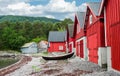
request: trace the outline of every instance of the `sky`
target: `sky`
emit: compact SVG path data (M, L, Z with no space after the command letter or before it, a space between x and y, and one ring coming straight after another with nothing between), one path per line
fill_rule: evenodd
M45 17L52 18L56 19L63 20L66 18L71 18L73 21L75 13L78 11L85 11L86 6L86 2L98 2L102 0L0 0L0 15L16 15L25 16L40 17Z

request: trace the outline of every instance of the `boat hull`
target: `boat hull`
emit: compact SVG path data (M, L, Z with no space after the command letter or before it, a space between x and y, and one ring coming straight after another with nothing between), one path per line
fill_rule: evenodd
M48 60L64 60L70 58L74 55L74 52L70 53L69 53L65 55L52 57L44 56L42 56L43 59Z

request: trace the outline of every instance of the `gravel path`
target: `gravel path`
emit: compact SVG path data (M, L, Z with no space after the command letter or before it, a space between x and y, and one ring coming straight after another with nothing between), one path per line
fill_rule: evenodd
M11 73L4 76L29 76L29 75L33 70L32 66L33 67L34 66L38 66L42 63L40 63L40 58L32 58L32 61L31 62L27 62L29 63L25 65Z
M45 61L45 63L43 59L40 58L42 57L36 58L34 58L33 56L32 61L13 72L5 76L120 76L120 75L112 71L105 71L100 67L96 64L86 61L82 61L77 57L71 59L58 61ZM39 69L35 70L37 69L33 69L37 67Z
M84 75L80 75L83 76L120 76L120 74L117 73L113 71L104 71L102 72L96 72Z

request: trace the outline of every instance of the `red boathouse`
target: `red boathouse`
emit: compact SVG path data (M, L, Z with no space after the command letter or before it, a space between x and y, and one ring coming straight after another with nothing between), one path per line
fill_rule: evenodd
M102 3L98 2L90 2L92 3L87 3L87 8L85 22L86 20L86 24L85 26L87 30L86 31L87 41L87 45L89 60L90 61L100 65L102 67L106 65L107 63L107 52L105 48L105 39L104 24L104 17L103 15L99 16L98 12L99 13L100 4Z
M68 52L73 52L74 39L73 36L74 29L74 25L72 24L68 24L67 29L67 42L68 48Z
M112 69L111 68L115 70L120 71L120 33L119 35L120 31L120 0L102 0L101 7L99 13L99 15L102 15L104 12L104 17L105 21L104 19L105 25L105 34L106 34L105 36L106 44L105 44L107 48L107 57L108 65L108 69Z
M86 41L86 31L84 30L86 30L84 26L85 20L85 14L87 13L83 12L77 12L75 15L74 28L74 38L76 51L76 55L82 59L85 60L89 59L88 58L87 52Z
M48 40L49 44L48 48L48 52L66 52L66 31L61 32L57 31L50 31L49 34Z

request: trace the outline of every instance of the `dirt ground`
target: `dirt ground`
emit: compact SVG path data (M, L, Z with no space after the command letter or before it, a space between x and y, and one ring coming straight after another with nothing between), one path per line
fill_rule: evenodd
M94 64L95 65L93 66L93 64L91 63L88 62L86 65L86 62L82 61L81 62L79 58L79 61L77 58L73 58L73 59L64 60L60 60L48 61L41 60L41 62L44 62L39 66L35 68L37 69L33 69L35 70L29 75L34 76L81 76L79 75L91 73L95 71L102 71L102 68L101 68L97 65ZM91 69L91 67L93 67L95 67L93 68L95 69Z
M99 66L99 65L93 63L88 61L84 61L82 60L78 57L73 57L69 59L65 60L60 60L46 61L43 59L41 58L43 57L32 57L32 60L27 64L21 67L13 72L11 72L11 73L4 76L120 76L120 74L117 73L113 71L107 71Z

